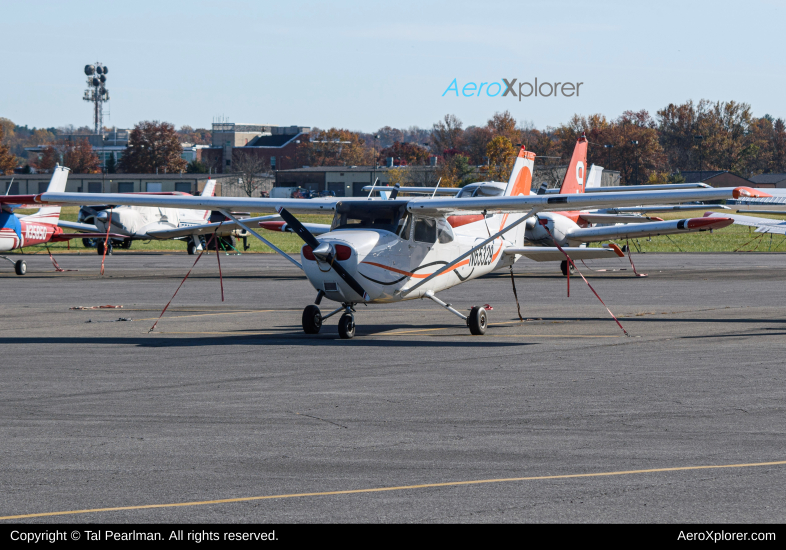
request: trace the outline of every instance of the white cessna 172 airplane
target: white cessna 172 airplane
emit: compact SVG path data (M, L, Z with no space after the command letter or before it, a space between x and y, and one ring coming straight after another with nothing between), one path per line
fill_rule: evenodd
M115 236L123 235L132 240L169 239L186 239L188 253L193 254L203 249L205 235L213 235L219 227L217 236L222 237L240 229L238 225L232 221L214 222L210 224L211 209L198 210L166 207L152 207L126 203L119 203L114 200L119 194L102 195L113 197L107 203L110 207L94 213L94 225L60 220L59 226L74 230L99 232L103 234L107 232L107 225ZM215 192L216 180L208 179L200 197L212 197ZM173 196L191 196L184 193L144 193L141 195ZM279 217L274 215L255 218L244 218L247 223ZM97 249L99 255L103 254L104 241L99 239ZM102 200L97 194L90 194L91 199ZM112 245L110 239L107 253L112 254Z
M467 317L435 296L437 292L477 278L514 263L524 253L524 234L527 223L547 223L546 212L762 196L761 192L746 187L666 191L615 192L584 194L530 195L533 154L522 149L515 163L519 168L501 193L467 198L417 198L400 200L394 192L388 201L363 198L294 199L97 194L93 198L105 203L163 208L215 209L254 235L303 271L317 293L316 302L303 310L302 325L305 333L316 334L326 319L340 312L339 333L342 338L352 338L355 333L355 305L389 303L420 298L428 298L465 320L472 334L484 334L488 325L487 311L482 307L473 307ZM231 215L232 208L258 212L278 212L282 218L304 241L299 262L256 233L246 222ZM330 213L335 216L330 230L318 239L295 217L295 213ZM85 200L82 193L60 193L37 194L35 202L47 204L79 204ZM324 296L341 306L324 316L318 308Z

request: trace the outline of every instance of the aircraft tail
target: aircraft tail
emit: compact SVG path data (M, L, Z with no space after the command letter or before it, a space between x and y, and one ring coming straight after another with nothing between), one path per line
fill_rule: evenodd
M57 225L61 209L61 206L44 206L35 213L25 217L26 220L42 224ZM46 192L65 192L69 169L58 165L54 170Z
M600 188L601 186L602 173L605 167L598 166L594 164L590 168L589 173L585 187L585 189L596 188Z
M216 179L208 179L202 192L199 196L206 197L215 196Z
M560 190L560 194L570 194L583 193L586 174L587 151L588 143L586 136L583 134L577 141L569 166L562 183Z
M200 196L205 197L210 197L215 195L215 191L217 180L209 178L206 183L200 195ZM202 211L197 211L199 219L209 220L211 214L211 210L206 210Z
M535 153L530 151L526 151L526 147L522 146L514 164L505 193L506 196L531 195L532 178L534 167Z

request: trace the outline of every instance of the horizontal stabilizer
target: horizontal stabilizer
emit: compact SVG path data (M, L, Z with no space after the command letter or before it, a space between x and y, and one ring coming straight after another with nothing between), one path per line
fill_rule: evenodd
M99 232L99 229L95 225L76 222L72 222L64 220L59 220L57 225L64 229L68 229L78 231Z

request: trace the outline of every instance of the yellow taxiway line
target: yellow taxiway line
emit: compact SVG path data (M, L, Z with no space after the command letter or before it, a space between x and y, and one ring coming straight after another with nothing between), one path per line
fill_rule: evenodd
M265 496L246 497L175 503L128 506L76 510L17 515L0 517L0 520L9 520L53 516L163 508L181 507L246 502L277 499L311 497L358 494L433 488L488 484L497 483L601 477L683 471L758 467L786 465L786 460L769 462L714 465L690 466L591 473L489 479L435 483L349 490L271 495Z

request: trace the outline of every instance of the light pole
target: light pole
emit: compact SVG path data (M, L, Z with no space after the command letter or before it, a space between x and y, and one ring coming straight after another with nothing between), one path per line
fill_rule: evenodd
M611 149L615 146L612 144L605 144L603 147L608 150L608 158L607 169L610 169L611 155Z
M694 141L698 141L699 145L700 157L700 177L699 182L703 182L703 151L702 147L703 137L702 135L693 135Z
M639 142L636 140L631 140L630 142L634 147L635 156L636 160L635 169L635 181L634 185L638 185L638 166L639 162L638 155L638 149L637 147Z
M376 180L376 173L378 166L378 140L380 136L376 133L374 136L374 171L373 173L372 186Z

